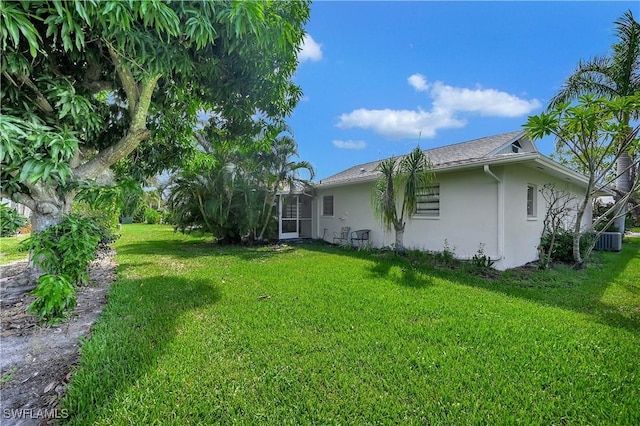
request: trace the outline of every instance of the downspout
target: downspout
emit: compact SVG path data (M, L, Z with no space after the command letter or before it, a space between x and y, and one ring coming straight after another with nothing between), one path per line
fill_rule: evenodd
M497 249L498 253L496 258L490 258L496 261L503 259L504 249L504 230L505 226L504 207L504 186L502 180L495 175L490 169L489 165L484 165L484 173L493 178L497 183Z

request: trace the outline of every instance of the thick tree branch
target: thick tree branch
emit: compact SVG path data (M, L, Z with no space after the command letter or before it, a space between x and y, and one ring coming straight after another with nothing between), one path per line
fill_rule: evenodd
M151 134L146 127L146 121L151 100L152 94L161 75L157 75L152 77L147 81L142 84L142 88L137 106L133 113L131 122L127 133L115 144L101 151L91 160L77 167L74 171L77 178L84 179L91 179L95 178L108 168L119 160L127 156L144 140L149 138Z
M10 194L0 190L0 197L8 199L25 206L32 210L35 210L36 203L34 199L27 195L22 193L16 193Z
M136 82L131 71L122 64L119 53L115 49L112 44L105 40L109 53L115 67L117 73L127 96L129 114L133 117L137 106L140 95Z
M18 80L29 87L36 95L36 99L34 102L37 107L41 110L46 113L53 113L54 109L37 87L29 78L28 76L21 74L17 76Z

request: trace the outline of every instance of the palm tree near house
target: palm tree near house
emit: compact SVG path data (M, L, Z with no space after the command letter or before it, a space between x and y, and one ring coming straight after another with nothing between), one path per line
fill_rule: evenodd
M235 147L231 141L217 140L213 142L200 138L200 146L203 151L194 157L184 170L173 178L169 203L177 227L183 229L193 226L197 226L210 233L218 240L225 241L237 241L241 238L238 230L236 212L238 208L239 199L238 178L234 162L236 154Z
M564 102L575 100L582 94L593 94L610 98L621 96L631 96L640 91L640 24L635 20L631 11L627 11L615 22L618 41L612 45L612 52L610 56L596 57L588 61L580 61L577 68L571 76L567 79L562 88L550 101L549 108ZM640 155L637 149L636 152L625 151L620 153L617 162L617 176L616 189L620 198L628 193L638 177L639 170L632 167L632 156ZM631 131L630 120L637 120L640 116L640 110L633 114L626 114L619 119ZM619 229L624 230L624 214L626 207L624 205L618 225ZM637 208L638 200L632 196L629 201Z
M272 211L276 204L278 190L286 187L293 191L296 187L307 186L315 175L314 167L307 161L296 161L298 145L291 135L289 128L283 124L276 124L266 127L262 137L269 149L258 153L256 165L261 170L265 180L264 184L268 192L263 202L261 215L262 219L262 226L257 237L259 241L263 239L268 226L272 218ZM301 177L301 171L305 171L310 176L306 179Z
M376 169L381 175L375 183L372 196L372 203L376 214L387 231L395 230L395 250L403 250L403 238L405 226L405 215L410 215L415 212L420 195L429 186L433 179L433 175L431 163L420 148L416 147L411 153L401 159L391 158L381 161ZM402 193L400 203L397 198Z

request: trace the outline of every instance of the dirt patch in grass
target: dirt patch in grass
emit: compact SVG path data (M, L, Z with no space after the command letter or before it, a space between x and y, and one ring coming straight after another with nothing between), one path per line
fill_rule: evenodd
M37 318L25 311L34 298L29 292L35 287L35 282L24 274L27 262L18 262L0 267L0 334L1 338L0 421L3 425L31 425L48 424L55 418L63 418L67 414L58 408L59 401L66 392L66 387L71 377L72 370L78 359L78 350L82 339L88 337L92 326L106 304L108 288L115 278L115 250L100 252L90 267L90 285L79 289L76 308L67 321L53 326L41 325Z

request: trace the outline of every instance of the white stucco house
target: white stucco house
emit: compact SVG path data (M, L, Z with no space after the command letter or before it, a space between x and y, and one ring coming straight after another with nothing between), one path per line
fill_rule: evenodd
M538 152L534 143L521 130L427 150L425 152L434 167L435 177L432 187L426 188L416 211L407 218L404 236L404 247L433 251L442 251L446 244L461 259L471 258L483 243L485 254L495 261L494 268L505 269L520 266L538 258L538 247L546 207L538 191L545 183L552 183L580 198L584 196L587 181L586 177L563 166ZM375 170L380 161L376 161L358 165L316 182L314 193L282 194L279 203L279 239L296 238L316 238L331 242L334 235L347 225L351 230L370 229L370 244L377 248L394 243L394 231L387 232L372 211L371 195L374 182L380 175ZM584 223L590 223L592 214L590 208L585 214Z

